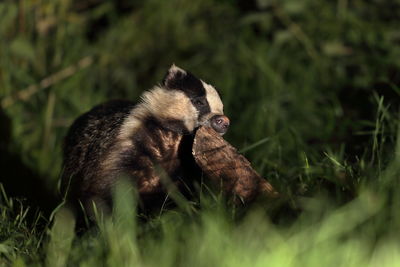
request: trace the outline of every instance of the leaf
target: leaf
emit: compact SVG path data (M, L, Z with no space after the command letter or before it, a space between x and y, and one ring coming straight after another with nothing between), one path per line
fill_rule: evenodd
M282 44L288 42L286 41L290 41L293 37L292 33L290 31L286 30L280 30L282 31L277 31L274 36L274 43L278 44Z
M10 248L10 247L4 244L0 243L0 253L5 254L9 253L11 249Z
M304 11L305 7L306 9L306 4L304 1L300 1L296 0L294 1L285 1L283 4L283 8L288 14L292 15L299 14Z
M344 46L341 42L333 41L335 42L328 42L324 44L323 43L322 49L325 54L329 56L344 56L352 54L352 49L349 47Z
M4 3L0 3L0 19L1 17L0 26L0 33L4 34L8 31L10 27L15 27L15 19L17 15L17 7L14 5Z
M14 40L13 40L10 47L11 52L16 56L21 58L26 59L33 60L35 57L35 53L34 49L31 44L26 39L22 38L18 38Z

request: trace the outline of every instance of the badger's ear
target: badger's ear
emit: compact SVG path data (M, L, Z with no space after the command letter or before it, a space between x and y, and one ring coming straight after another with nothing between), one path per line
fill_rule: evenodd
M188 73L184 70L178 67L174 64L169 68L169 69L166 74L164 78L163 77L162 85L168 88L172 89L177 87L177 85L181 84L182 80L184 79L187 74Z

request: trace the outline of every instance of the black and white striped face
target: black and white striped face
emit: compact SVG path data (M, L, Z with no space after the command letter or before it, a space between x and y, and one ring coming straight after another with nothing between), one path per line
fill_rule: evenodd
M229 121L223 114L223 105L218 93L214 87L197 78L192 74L174 65L172 65L163 80L162 87L167 91L171 98L176 99L171 104L175 106L173 116L175 119L182 118L188 131L192 131L197 127L204 124L210 124L214 129L222 134L225 133L229 125ZM214 127L214 125L219 125L220 127ZM222 116L225 119L221 120Z

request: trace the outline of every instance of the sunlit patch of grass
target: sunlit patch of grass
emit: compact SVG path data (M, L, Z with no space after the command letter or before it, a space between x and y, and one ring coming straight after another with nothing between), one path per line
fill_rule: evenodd
M400 246L393 240L396 229L387 229L390 235L378 236L374 235L376 219L385 209L383 196L371 191L365 190L355 199L342 207L332 207L321 198L315 198L304 201L302 215L295 224L283 227L272 223L270 217L259 207L250 211L245 217L236 220L222 203L207 204L196 214L189 214L182 210L170 210L144 224L138 223L135 217L135 199L126 185L117 189L116 193L115 212L112 217L104 218L96 231L75 239L73 247L68 246L71 235L65 239L65 229L71 229L73 223L62 215L57 216L51 234L49 247L58 255L57 260L69 258L73 264L82 264L90 267L99 264L126 266L249 266L348 266L373 265L381 261L382 266L393 266L389 258L397 259L396 252ZM65 245L54 247L54 242L61 242ZM60 224L64 224L63 231L59 231Z

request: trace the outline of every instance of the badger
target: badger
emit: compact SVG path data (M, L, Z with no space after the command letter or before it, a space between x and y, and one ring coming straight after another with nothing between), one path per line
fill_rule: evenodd
M93 205L104 210L109 210L112 206L112 195L113 187L120 177L126 177L136 186L142 209L157 205L166 197L167 191L159 171L161 169L179 190L186 193L191 190L199 170L195 164L191 153L194 133L199 126L208 125L222 135L226 132L229 126L229 119L224 115L222 102L219 94L213 86L197 78L191 73L180 68L173 64L167 72L161 83L142 94L141 99L137 104L133 102L124 100L113 100L97 106L77 118L70 128L64 140L63 155L63 169L61 181L61 191L67 201L76 208L81 207L90 215Z

